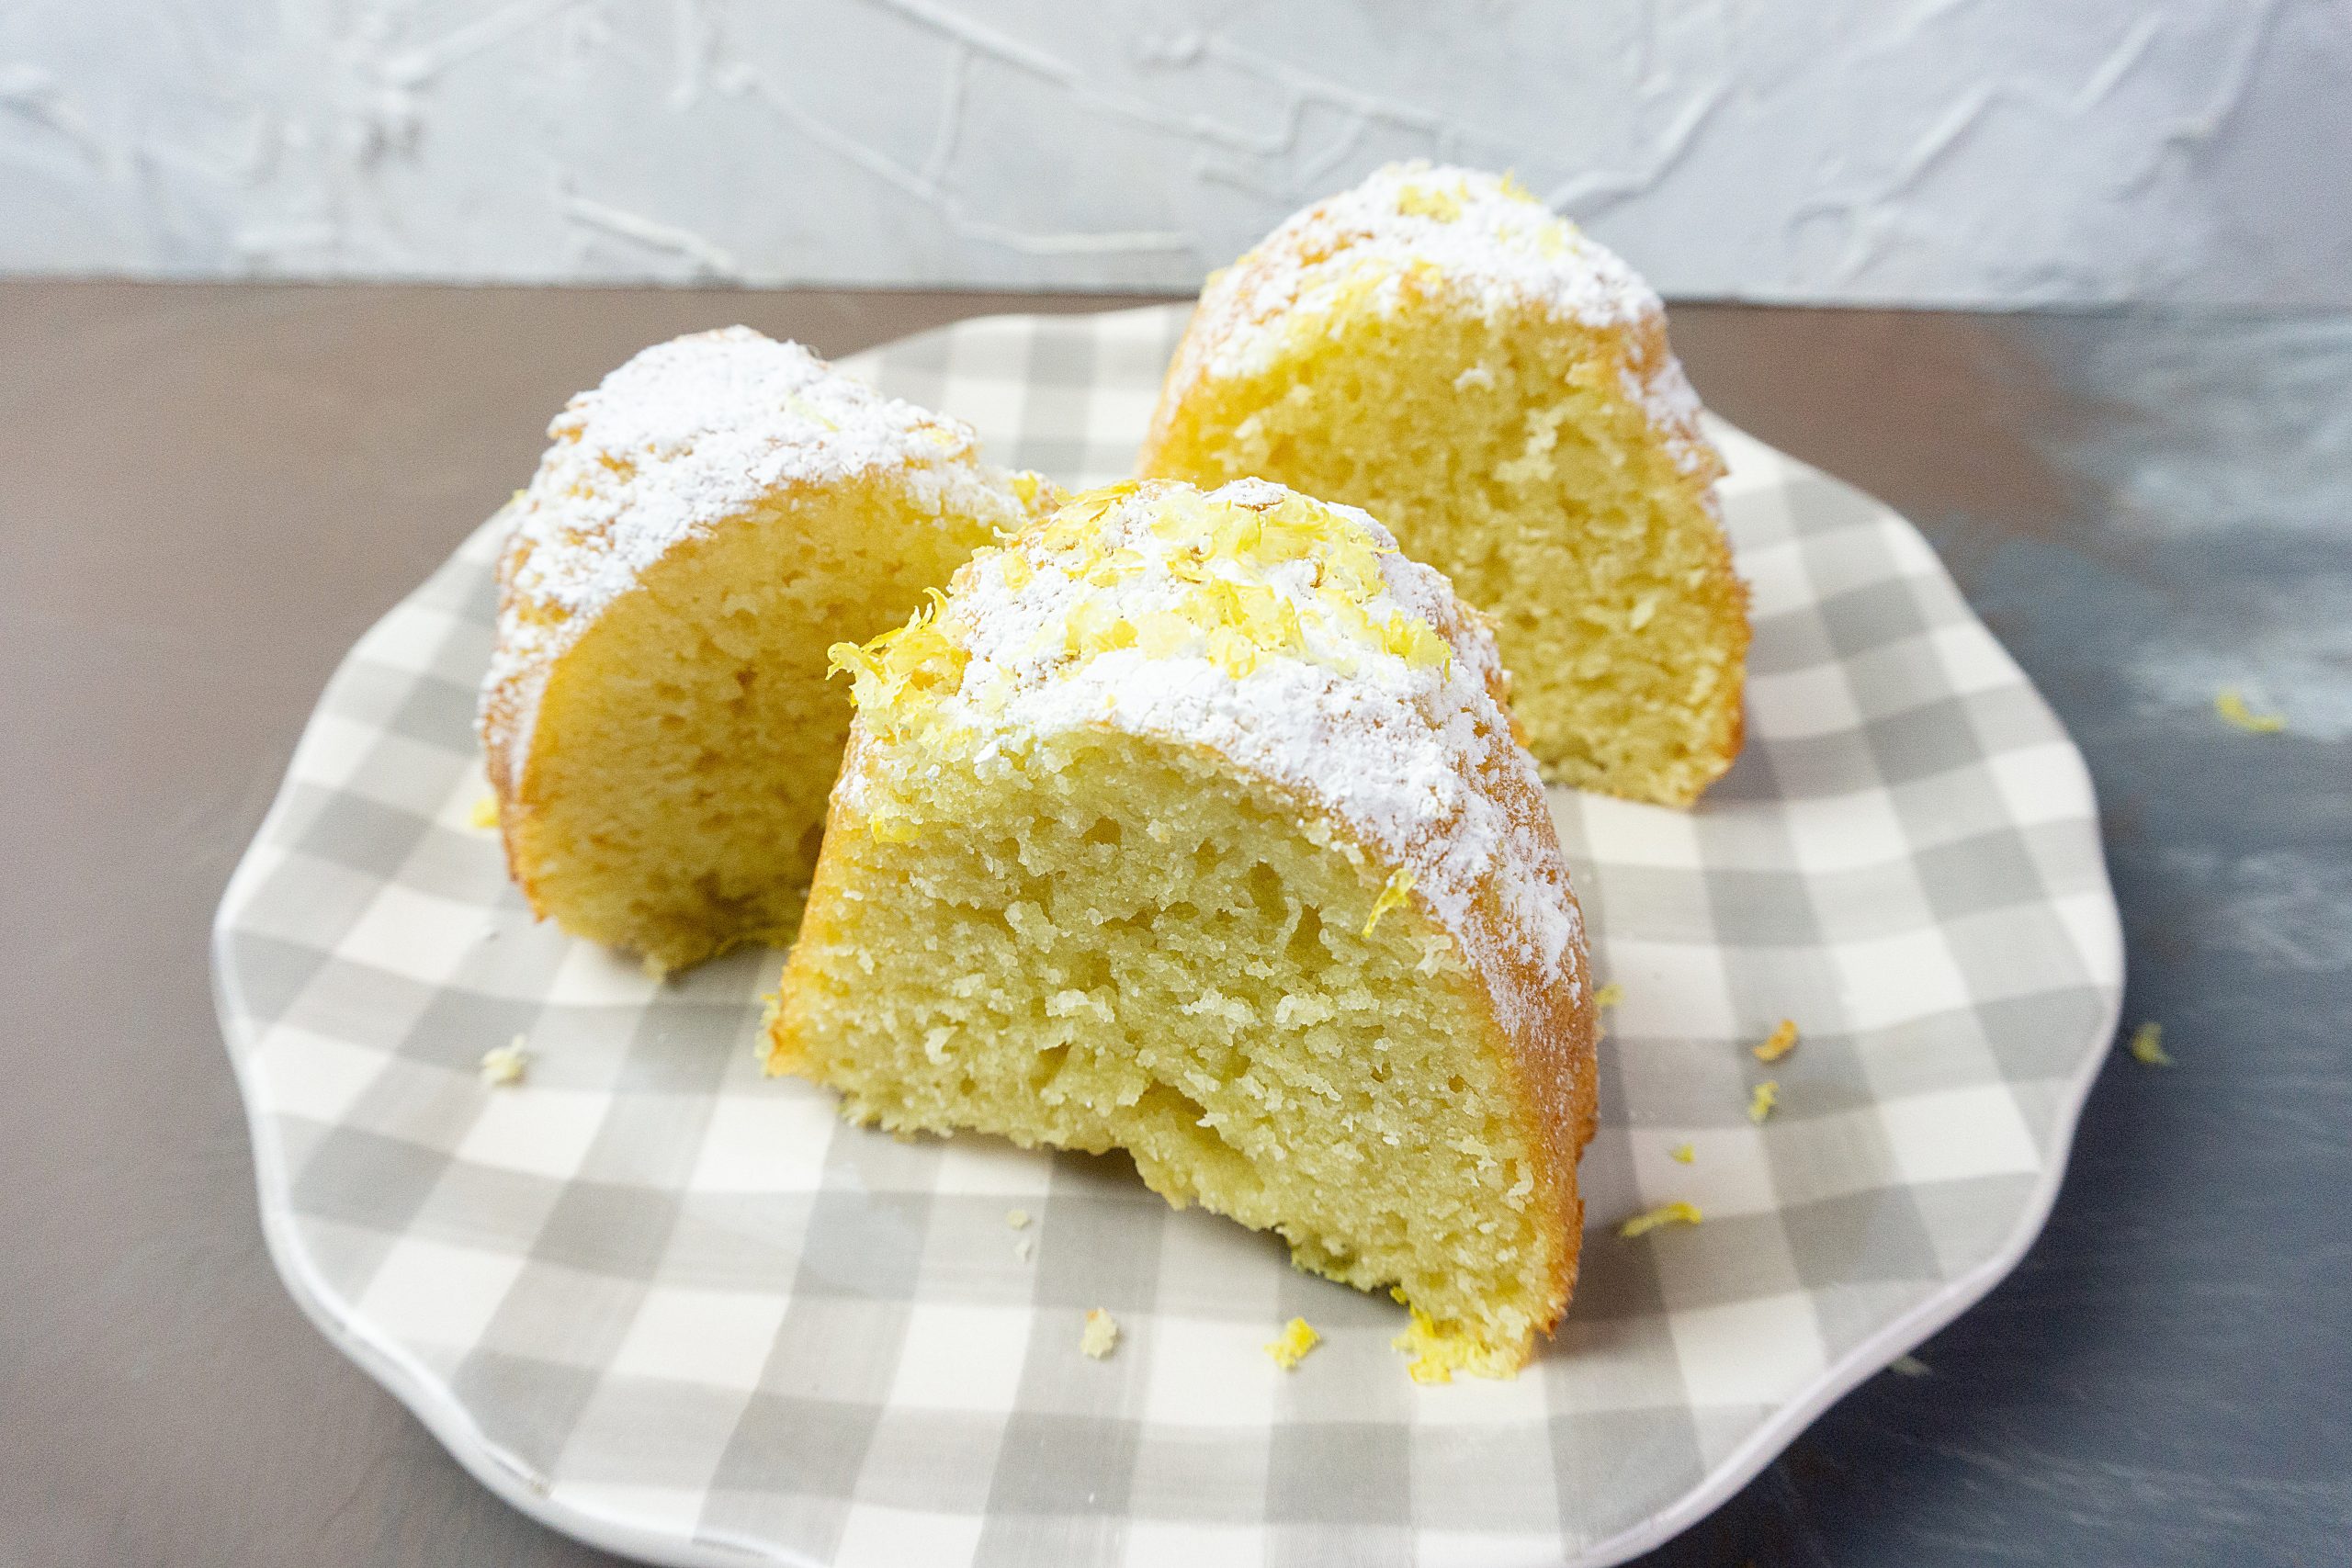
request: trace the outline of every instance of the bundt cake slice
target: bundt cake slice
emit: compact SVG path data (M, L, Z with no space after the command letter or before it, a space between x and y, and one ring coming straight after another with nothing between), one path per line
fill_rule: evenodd
M787 940L797 922L851 711L839 687L827 688L827 646L894 625L987 540L1027 525L1040 501L1040 481L985 466L968 427L888 399L836 373L804 348L737 327L648 348L570 405L549 428L554 444L507 513L493 658L483 690L480 722L511 871L537 911L576 935L634 952L663 970L690 964L739 942Z
M1412 164L1384 168L1357 188L1297 215L1209 284L1170 371L1138 470L1207 484L1254 475L1367 509L1395 529L1407 553L1445 570L1464 597L1493 616L1519 718L1546 776L1580 787L1685 807L1730 765L1739 747L1747 622L1712 491L1723 465L1698 425L1699 406L1668 344L1660 301L1623 262L1550 213L1508 178Z
M1413 1308L1418 1375L1514 1371L1562 1313L1574 1276L1581 1224L1575 1167L1594 1119L1594 1043L1582 930L1535 769L1509 726L1491 637L1435 571L1406 560L1370 517L1253 480L1211 491L1158 480L1082 495L1027 536L974 556L943 602L868 645L835 650L854 675L856 715L805 923L769 1019L769 1065L838 1088L852 1117L895 1130L979 1129L1030 1145L1127 1152L1152 1190L1283 1235L1299 1264L1361 1288L1393 1287Z

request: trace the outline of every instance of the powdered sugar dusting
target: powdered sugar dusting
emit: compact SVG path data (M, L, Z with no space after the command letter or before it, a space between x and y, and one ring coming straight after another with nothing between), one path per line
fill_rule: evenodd
M504 754L520 762L549 666L648 569L677 546L787 487L814 489L888 469L901 475L915 513L929 517L980 515L1014 527L1027 515L1001 476L977 463L977 434L966 424L884 396L836 371L803 346L738 326L679 338L644 350L569 404L548 427L551 442L528 489L510 502L500 567L502 592L495 649L482 694L481 723L495 771Z
M1211 277L1170 376L1164 406L1173 405L1195 382L1260 374L1275 364L1302 326L1329 319L1343 306L1393 312L1406 297L1401 282L1408 276L1443 287L1492 320L1529 309L1618 336L1626 348L1622 370L1627 393L1646 411L1679 468L1712 479L1723 468L1699 427L1700 404L1664 340L1664 309L1657 296L1624 261L1550 211L1508 179L1475 170L1415 162L1385 165L1357 186L1295 214L1228 269Z
M959 575L939 627L967 654L959 683L924 720L925 729L973 735L971 767L1012 767L1004 752L1040 736L1104 728L1216 749L1241 768L1323 807L1364 845L1411 873L1410 890L1455 938L1512 1032L1556 1013L1562 987L1572 1000L1582 983L1582 931L1533 761L1513 739L1500 702L1500 669L1493 637L1437 571L1396 555L1388 530L1353 507L1327 509L1362 526L1377 550L1377 591L1359 601L1365 621L1338 617L1311 558L1258 566L1223 557L1171 562L1181 550L1151 525L1168 504L1270 508L1303 499L1281 486L1249 479L1206 494L1170 481L1145 481L1100 514L1085 558L1041 547L1035 536L976 558ZM1201 587L1207 579L1271 588L1295 615L1299 645L1261 656L1238 676L1196 637L1171 647L1123 646L1073 659L1068 649L1073 616L1170 628ZM1363 634L1402 615L1432 627L1452 656L1415 660ZM864 808L873 754L855 745L840 799L853 809Z

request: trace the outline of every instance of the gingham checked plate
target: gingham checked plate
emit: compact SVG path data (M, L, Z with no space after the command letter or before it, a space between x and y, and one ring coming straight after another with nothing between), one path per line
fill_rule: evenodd
M251 1118L266 1235L291 1292L330 1337L409 1404L475 1475L548 1524L617 1551L671 1563L1612 1563L1658 1542L1733 1493L1832 1400L1979 1298L2020 1256L2052 1201L2077 1111L2116 1022L2122 954L2086 771L2064 733L1906 522L1854 491L1721 425L1727 522L1755 602L1747 750L1694 814L1554 792L1602 976L1624 987L1603 1049L1602 1127L1582 1167L1589 1219L1579 1292L1555 1343L1516 1382L1416 1386L1390 1346L1397 1308L1292 1270L1273 1240L1152 1197L1117 1160L1026 1154L983 1139L904 1142L842 1125L823 1092L760 1076L751 1044L775 955L741 953L665 984L532 921L472 811L485 791L470 713L491 639L492 539L483 531L366 636L328 685L271 813L225 894L214 935L219 1010ZM1085 317L974 320L848 362L885 389L972 420L997 457L1088 483L1126 472L1184 312L1156 309ZM1616 1221L1674 1198L1699 1204L1704 1224L1621 1239ZM486 1088L478 1059L521 1033L533 1055L526 1084ZM1295 1372L1261 1348L1295 1313L1326 1340ZM1124 1330L1108 1360L1080 1355L1080 1317L1102 1306ZM1795 1054L1765 1068L1746 1049L1787 1016L1804 1030ZM1750 1089L1770 1074L1781 1109L1751 1124Z

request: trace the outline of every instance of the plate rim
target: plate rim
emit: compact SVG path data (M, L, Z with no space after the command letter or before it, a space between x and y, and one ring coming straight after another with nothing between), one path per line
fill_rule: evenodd
M289 1297L326 1340L405 1407L469 1476L528 1518L593 1547L666 1568L741 1568L752 1563L826 1568L792 1546L741 1544L662 1532L605 1516L546 1491L489 1438L450 1390L403 1350L369 1333L364 1318L338 1311L293 1232L285 1149L270 1130L250 1072L249 1011L235 993L232 915L241 911L271 853L280 818L291 809L297 786L289 763L323 716L315 700L288 754L289 766L219 897L207 940L213 1003L254 1158L256 1201L266 1250ZM1860 1340L1775 1408L1695 1484L1666 1506L1617 1532L1565 1556L1532 1562L1529 1568L1611 1568L1676 1538L1745 1488L1831 1405L1975 1305L2018 1266L2046 1227L2071 1163L2082 1116L2112 1049L2088 1048L2070 1077L2046 1081L2064 1088L2054 1105L2044 1166L2000 1247ZM2122 1014L2125 951L2121 919L2107 859L2097 785L2079 746L2030 674L2019 666L2020 682L2064 742L2091 807L2086 824L2097 862L2098 927L2077 929L2089 984L2104 996L2100 1028L2091 1038L2111 1045ZM1957 593L1949 568L1909 516L1849 480L1826 476L1869 500L1914 536ZM410 588L352 642L321 688L321 696L342 675L377 626L399 614L421 584ZM970 316L907 338L997 321L1046 320L1034 311ZM1080 313L1103 317L1189 309L1173 303ZM489 522L468 532L441 561L446 567ZM1999 640L1962 594L1962 604L1997 646ZM1778 456L1811 468L1758 436L1747 436Z

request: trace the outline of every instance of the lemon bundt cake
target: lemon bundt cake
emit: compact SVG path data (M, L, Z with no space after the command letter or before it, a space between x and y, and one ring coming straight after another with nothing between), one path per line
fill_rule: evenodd
M560 414L536 477L507 508L494 655L482 694L481 726L511 871L538 912L575 934L637 953L656 968L683 967L738 942L787 939L797 919L850 715L839 687L826 689L828 645L892 625L998 531L1023 527L1040 501L1038 481L983 466L969 428L882 396L836 373L803 347L738 328L682 338L641 352Z
M1577 786L1686 806L1729 766L1739 747L1747 616L1713 498L1723 463L1700 431L1698 403L1667 343L1661 302L1623 262L1553 215L1510 181L1465 170L1390 165L1355 189L1297 215L1209 284L1169 374L1138 471L1207 483L1254 475L1367 509L1395 528L1406 552L1447 572L1464 597L1494 617L1517 715L1545 775Z
M1154 1190L1282 1234L1300 1264L1362 1288L1391 1285L1413 1306L1425 1367L1509 1372L1565 1308L1581 1230L1575 1167L1594 1122L1594 1045L1582 929L1535 769L1509 727L1492 637L1433 570L1404 559L1371 518L1251 479L1208 493L1165 480L1090 492L1007 547L978 553L940 605L841 660L854 671L857 710L809 904L769 1022L770 1066L836 1087L851 1116L895 1130L978 1128L1030 1145L1126 1150Z

